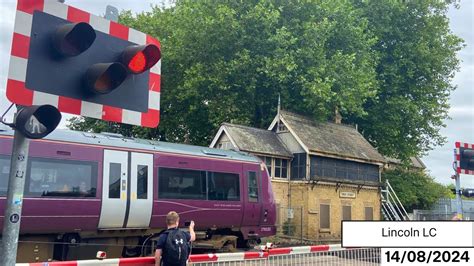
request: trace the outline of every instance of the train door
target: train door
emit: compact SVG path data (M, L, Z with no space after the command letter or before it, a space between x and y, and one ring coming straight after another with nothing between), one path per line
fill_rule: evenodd
M244 211L244 216L243 220L245 225L259 225L261 206L261 182L261 177L260 173L256 167L248 165L244 165L243 168L244 172L245 180L244 184L246 184L245 190Z
M126 213L127 198L128 152L120 151L104 150L103 171L102 201L102 205L98 228L113 228L122 227Z
M104 150L103 172L102 201L101 213L98 227L102 229L113 228L125 228L148 227L150 222L153 196L152 197L153 183L153 154L136 153L124 151Z
M128 221L125 227L148 227L151 219L153 199L153 154L131 153L131 197Z

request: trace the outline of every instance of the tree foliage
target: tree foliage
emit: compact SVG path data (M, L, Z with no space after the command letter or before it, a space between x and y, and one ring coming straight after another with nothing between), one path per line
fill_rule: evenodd
M389 170L383 172L382 177L383 181L388 180L399 198L402 204L408 212L412 212L415 209L429 209L441 198L447 198L451 196L452 192L448 187L438 183L431 177L422 171L416 170L408 170L402 167L397 167L397 168Z
M439 131L447 115L449 95L453 88L450 81L459 64L456 54L463 42L450 32L446 12L450 2L435 0L417 1L364 0L342 1L323 0L307 1L258 0L250 1L212 1L182 0L167 8L154 7L151 11L135 15L130 12L122 12L119 22L157 37L162 45L161 123L158 129L147 129L111 124L91 119L73 119L70 124L72 129L119 132L129 135L202 145L208 144L223 121L258 127L267 127L276 113L278 94L282 99L283 107L322 120L330 119L336 108L341 111L346 123L358 123L366 138L384 154L404 159L427 150L443 141Z
M439 131L444 125L443 120L448 119L449 97L454 87L450 82L458 68L459 61L455 53L462 48L462 40L451 32L446 12L450 4L456 4L456 1L447 1L427 0L425 1L358 1L358 6L364 10L364 15L369 21L370 30L377 36L378 40L373 48L379 56L376 69L379 88L377 96L368 100L365 106L368 115L364 117L351 117L351 121L358 123L363 129L363 134L384 154L407 160L410 156L419 155L446 141Z

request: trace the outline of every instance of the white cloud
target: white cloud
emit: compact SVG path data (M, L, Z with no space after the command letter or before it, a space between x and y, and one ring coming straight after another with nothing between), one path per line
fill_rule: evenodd
M471 119L471 121L474 120L474 106L454 106L456 107L451 107L449 114L452 118L456 119L461 118Z

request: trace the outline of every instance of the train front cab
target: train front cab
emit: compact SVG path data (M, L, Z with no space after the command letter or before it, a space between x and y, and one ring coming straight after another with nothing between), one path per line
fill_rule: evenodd
M260 243L261 237L271 236L276 233L275 221L276 217L276 206L274 200L273 192L266 167L264 164L257 165L253 164L243 164L244 185L246 186L246 195L244 201L244 213L241 231L244 237L246 246L252 246Z
M222 236L237 236L242 245L255 243L263 236L273 235L275 231L275 206L269 180L265 168L257 162L230 160L223 158L195 157L171 154L157 154L155 163L157 174L157 198L154 202L151 227L156 228L164 227L165 217L168 211L177 211L180 215L181 222L195 220L198 239L196 246L208 247L212 249L219 249L229 238L222 238Z
M155 163L157 174L157 190L155 194L157 198L154 202L151 226L153 228L164 228L166 214L170 211L175 211L180 214L181 226L187 221L194 220L196 224L197 240L193 246L208 249L219 249L224 246L235 246L237 237L241 235L240 230L243 212L243 205L241 201L243 194L243 187L241 175L242 169L242 161L231 160L220 157L214 158L199 156L191 156L183 154L157 153Z

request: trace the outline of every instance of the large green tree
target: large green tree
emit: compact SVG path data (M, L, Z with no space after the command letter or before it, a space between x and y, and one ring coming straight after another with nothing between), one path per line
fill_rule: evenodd
M363 134L384 154L404 159L424 153L437 145L443 144L445 140L438 130L445 126L443 122L448 116L450 94L454 89L451 80L458 69L459 63L456 53L461 49L463 44L462 40L451 32L446 14L450 5L457 5L457 1L452 0L444 1L433 0L413 1L369 1L359 0L356 5L364 11L364 17L368 19L370 31L379 39L373 47L379 57L376 68L378 85L378 91L377 96L368 100L363 108L367 111L367 116L351 116L350 120L360 125L363 130Z
M125 134L171 141L207 145L222 122L230 122L265 128L275 115L278 95L282 98L283 107L322 120L330 119L336 108L343 114L345 122L359 124L365 136L384 154L404 158L420 153L443 141L439 133L442 121L447 116L448 98L453 88L449 81L459 64L455 54L461 47L462 41L450 32L446 12L450 3L443 1L407 1L373 0L336 1L328 0L302 1L265 0L256 1L210 1L182 0L167 8L154 7L150 12L134 15L129 12L122 12L120 19L122 23L157 37L162 42L162 77L161 120L159 129L148 129L110 124L90 119L74 119L70 125L72 129L121 132Z

